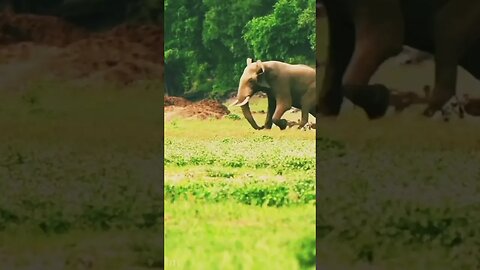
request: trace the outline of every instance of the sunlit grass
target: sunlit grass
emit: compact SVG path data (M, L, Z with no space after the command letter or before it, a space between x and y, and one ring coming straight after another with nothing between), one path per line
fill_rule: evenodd
M479 156L480 141L478 136L480 129L478 119L471 117L444 122L439 117L428 119L420 115L424 106L414 106L397 115L391 113L382 119L369 121L361 109L345 109L336 120L321 118L317 121L317 134L319 138L328 138L339 141L346 146L341 156L324 152L317 164L317 188L320 195L318 199L317 233L319 265L328 269L478 269L478 242L474 241L480 233L477 228L479 180Z
M267 207L260 207L229 203L215 204L202 204L185 201L187 202L166 203L165 229L165 253L166 265L172 268L187 269L300 269L298 261L301 243L307 239L314 239L315 229L314 205L306 205L298 207L277 208ZM315 246L309 246L311 250Z
M184 269L314 269L315 209L315 132L292 129L281 132L276 126L271 130L254 131L245 119L237 120L225 118L221 120L197 120L175 119L165 123L165 229L166 235L165 258L167 267ZM266 110L266 99L253 99L251 107L252 111ZM263 123L265 114L254 114L258 123ZM233 113L243 117L239 108L231 108ZM333 151L342 151L338 147L332 145ZM291 119L295 116L287 114Z
M96 269L159 269L163 261L161 257L162 249L159 236L162 223L161 157L162 147L161 81L129 86L125 88L109 85L84 88L58 81L31 83L27 88L11 91L2 89L0 96L2 103L0 110L0 187L2 191L0 207L0 269L75 269L89 267Z
M248 138L254 136L259 136L263 135L270 136L281 139L300 140L312 140L315 136L315 130L299 131L296 126L282 131L274 124L271 130L263 130L257 131L252 128L248 122L244 119L240 108L236 107L228 107L232 114L238 115L242 119L234 120L228 117L219 120L213 119L200 121L195 119L189 119L175 118L170 121L165 122L165 138L187 137L191 138L213 140L220 140L227 137L242 138ZM250 107L257 124L264 125L266 114L255 113L261 110L267 111L267 102L266 98L252 98ZM294 113L286 112L284 118L293 121L297 121L300 117L300 113ZM310 121L315 123L315 118L310 115Z

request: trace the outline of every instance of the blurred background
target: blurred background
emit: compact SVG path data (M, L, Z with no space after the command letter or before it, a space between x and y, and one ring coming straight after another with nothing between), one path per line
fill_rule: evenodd
M11 1L1 0L0 6L0 71L9 75L0 77L0 88L16 88L24 86L24 82L36 77L80 81L107 81L124 85L140 80L161 78L163 74L163 1L68 0L62 1L55 0L35 1L30 0Z
M163 1L83 0L45 1L1 0L0 5L0 129L0 187L3 193L0 199L0 260L2 269L163 269L163 192L162 187L163 119L161 106L163 91Z

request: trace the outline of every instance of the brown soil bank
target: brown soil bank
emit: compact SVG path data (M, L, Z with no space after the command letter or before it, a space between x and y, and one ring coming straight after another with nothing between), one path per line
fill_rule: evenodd
M230 113L226 106L215 100L206 99L198 102L193 103L183 98L177 97L164 97L165 107L165 111L168 112L176 111L176 115L186 118L193 118L191 117L202 119L214 118L219 119Z
M65 80L99 80L118 83L124 85L141 80L163 80L163 30L161 26L155 25L134 25L126 24L120 25L108 31L99 33L91 33L55 17L23 14L0 13L0 70L5 70L19 63L29 66L29 73L21 74L21 71L16 71L20 81L31 80L30 75L47 73L51 76Z

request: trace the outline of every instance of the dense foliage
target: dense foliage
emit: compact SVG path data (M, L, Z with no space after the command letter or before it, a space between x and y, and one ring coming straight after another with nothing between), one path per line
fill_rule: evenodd
M193 2L184 0L176 1L166 0L165 5L165 47L166 77L171 80L177 94L182 94L186 92L202 92L206 94L222 94L237 87L239 77L245 65L246 58L265 60L275 60L313 65L315 56L315 0L297 0L293 1L279 0L252 0L236 2L229 2L217 0L208 0Z

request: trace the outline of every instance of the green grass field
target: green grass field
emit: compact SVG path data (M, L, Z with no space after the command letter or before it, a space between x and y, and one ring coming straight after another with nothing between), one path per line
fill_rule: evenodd
M245 120L235 120L227 118L220 120L195 120L177 119L165 123L165 256L167 269L315 269L315 133L311 131L288 130L282 133L278 128L269 131L255 132ZM252 105L252 109L263 108L266 100L260 100ZM257 115L260 123L262 115ZM237 109L234 114L240 113Z
M398 115L389 115L378 121L367 121L361 109L345 110L337 120L318 118L317 156L314 131L284 130L254 131L244 119L201 120L171 119L163 125L161 110L161 85L157 83L138 84L125 89L107 86L83 89L64 83L34 83L22 91L0 91L0 191L0 269L162 269L162 215L165 220L165 269L313 269L316 251L322 269L480 269L479 227L480 131L479 120L471 117L446 123L435 119L426 119L420 116L422 107L413 107ZM421 65L416 80L402 80L384 75L385 82L406 81L413 87L421 86L428 74ZM265 100L253 100L252 110L265 110ZM462 81L460 91L469 92L477 86ZM319 191L319 215L315 216L315 190ZM161 190L162 166L165 166L165 189ZM160 212L162 191L165 196L165 213ZM299 115L286 113L289 119L296 120ZM165 146L161 139L162 127L165 132ZM166 160L160 163L163 146ZM264 115L256 114L257 121L262 122ZM401 89L410 90L406 83Z
M320 269L480 269L480 241L479 219L480 163L480 119L469 116L465 119L452 118L450 122L443 122L439 116L426 120L421 114L424 106L413 106L400 114L389 113L386 117L375 121L368 121L361 109L346 105L338 119L317 119L318 137L336 141L345 146L341 154L319 150L317 157L317 188L319 192L317 223L317 252ZM390 60L377 72L372 80L403 91L415 91L421 95L421 87L433 78L433 65L429 61L418 66L397 66ZM479 84L460 69L458 87L458 93L470 93L477 96Z
M480 214L478 205L480 186L478 165L480 161L478 136L480 127L469 121L448 123L418 118L416 114L421 110L415 110L402 116L391 116L375 122L367 122L359 115L352 113L343 116L335 122L324 122L319 125L319 135L343 142L346 146L341 156L321 151L319 155L317 188L320 195L319 200L317 237L320 265L328 269L478 269L480 260L476 251L480 248L478 223Z
M123 89L104 85L97 88L78 88L66 83L55 82L34 83L26 89L19 91L4 90L0 93L2 102L0 109L0 181L0 253L1 269L161 269L163 245L161 241L162 221L161 181L162 175L161 161L162 143L161 134L163 126L160 103L162 95L160 83L139 84Z
M389 113L384 119L368 122L362 110L349 108L347 103L342 114L336 120L321 118L317 121L317 156L312 152L314 131L285 130L253 131L244 119L237 121L229 119L204 121L179 119L166 123L166 164L166 262L181 269L297 269L309 265L305 259L317 253L320 269L478 269L480 261L476 251L480 248L478 224L479 210L478 206L480 147L478 119L470 117L443 122L440 118L426 119L421 116L422 106L414 106L399 115ZM313 213L315 209L306 199L318 189L319 193L316 235L317 249L313 250ZM252 106L253 111L266 108L264 100L257 100ZM269 253L259 251L258 240L268 246ZM308 181L314 179L315 170L318 176L316 184ZM257 122L261 122L264 115L256 114ZM293 120L298 116L287 113L287 117Z

